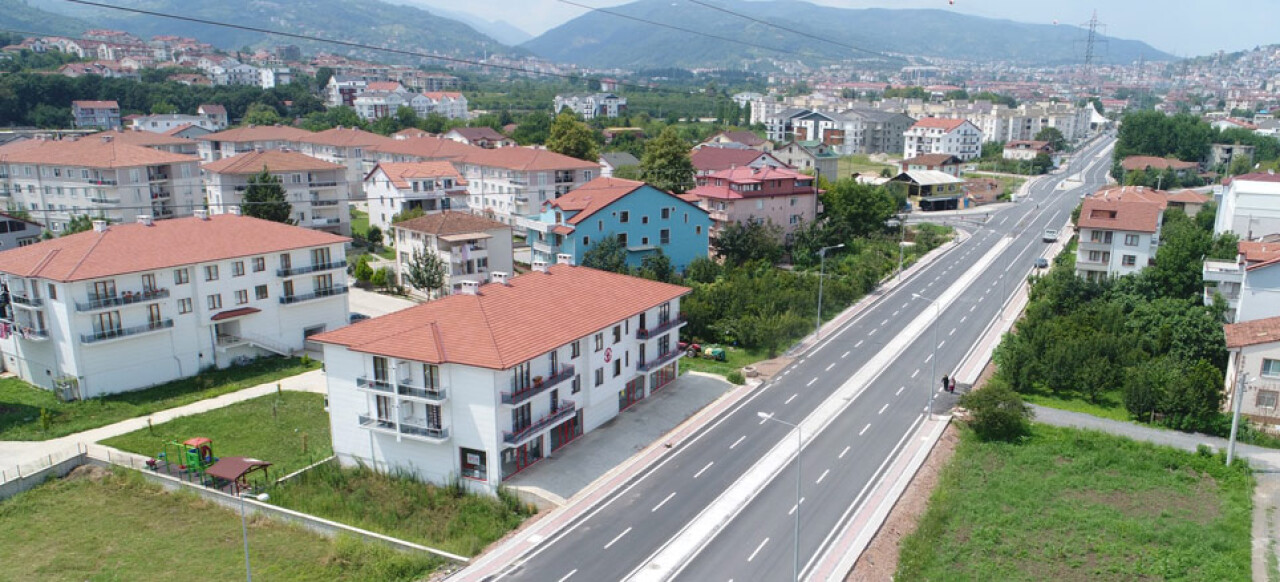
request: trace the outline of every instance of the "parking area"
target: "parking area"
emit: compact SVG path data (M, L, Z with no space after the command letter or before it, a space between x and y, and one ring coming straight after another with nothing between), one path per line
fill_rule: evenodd
M358 313L373 317L382 316L417 304L413 301L397 297L377 293L355 287L353 279L349 284L349 309L351 313Z

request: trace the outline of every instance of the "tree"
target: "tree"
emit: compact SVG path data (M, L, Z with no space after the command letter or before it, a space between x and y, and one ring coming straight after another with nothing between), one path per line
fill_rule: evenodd
M680 138L675 128L668 126L662 130L658 137L651 140L646 144L640 167L645 181L656 188L678 194L683 193L693 187L693 179L695 172L690 156L689 145Z
M392 225L423 216L425 216L425 211L420 208L410 208L412 209L407 209L393 215L391 222Z
M978 437L988 441L1003 441L1014 442L1031 433L1030 421L1033 415L1031 408L1023 402L1020 396L1002 382L990 381L986 387L963 395L960 400L960 405L969 410L972 416L971 425Z
M427 293L429 297L437 296L439 292L446 285L447 265L437 254L427 252L422 248L415 248L411 258L404 271L404 282L414 288Z
M712 283L719 277L721 269L720 265L715 261L703 256L693 258L686 268L684 276L687 281L706 284Z
M1067 147L1067 143L1065 137L1061 131L1054 127L1044 127L1034 135L1034 140L1048 142L1050 147L1056 152L1063 152Z
M326 88L330 80L334 75L334 70L329 67L319 67L316 69L315 78L317 88L322 91Z
M647 255L642 259L639 271L640 276L645 278L662 282L671 282L674 275L674 271L669 257L665 255L661 248L658 248L655 253Z
M540 111L535 111L523 117L518 123L511 136L518 144L523 145L543 144L548 140L552 119L547 113Z
M367 256L361 255L357 261L352 273L356 278L358 282L366 283L370 282L374 274L373 270L369 263Z
M564 111L558 115L551 124L546 146L548 150L579 159L594 162L599 160L599 147L596 140L594 131L588 126L580 121L570 111Z
M242 124L247 125L257 125L261 126L274 125L282 123L283 119L274 107L264 103L259 102L249 105L242 120Z
M752 261L762 260L770 264L777 263L781 257L782 249L778 241L781 234L781 228L771 222L757 222L753 220L746 223L731 222L722 227L711 243L716 253L722 257L727 265L742 265Z
M627 256L627 249L616 235L610 234L596 243L583 254L582 266L618 273L629 274L630 270L626 264Z
M291 219L292 207L286 198L284 189L279 178L270 174L265 164L262 171L249 179L248 186L242 198L242 215L288 224L295 224Z
M395 274L387 267L381 267L375 271L370 279L370 283L375 287L385 290L395 285Z
M895 215L903 202L885 187L858 183L850 179L840 179L822 194L823 210L829 231L826 244L832 244L885 231L887 221Z
M380 227L376 225L370 225L366 233L366 237L372 247L376 251L377 247L383 244L384 240L384 235Z
M94 221L87 215L82 215L78 216L73 216L67 225L63 230L61 236L65 236L81 232L90 231L93 227L92 222Z

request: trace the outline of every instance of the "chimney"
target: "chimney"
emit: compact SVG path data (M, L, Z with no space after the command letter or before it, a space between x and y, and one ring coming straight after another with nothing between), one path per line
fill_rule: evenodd
M136 221L144 226L153 226L153 220L151 215L140 215L142 214L136 216Z
M94 220L92 222L93 230L96 232L106 232L108 229L108 225L107 221L103 220Z
M104 135L100 138L102 143L111 143L113 138L113 136L109 135Z
M556 265L568 265L572 266L574 264L573 259L573 255L565 253L561 253L556 255Z
M204 209L197 209L193 211L194 217L200 220L208 220L209 218L208 210Z
M233 205L225 207L225 213L228 214L237 216L241 215L241 207L237 205Z
M460 294L465 295L479 295L479 289L480 283L476 281L462 281L460 285Z
M534 260L531 264L531 269L535 272L541 272L546 273L548 268L548 262L541 260Z
M508 279L509 275L507 272L494 271L490 273L491 278L491 282L495 284L505 285L509 285Z

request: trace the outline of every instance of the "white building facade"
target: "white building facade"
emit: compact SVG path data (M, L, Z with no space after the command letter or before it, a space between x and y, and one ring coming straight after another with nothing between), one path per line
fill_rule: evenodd
M246 153L203 165L209 207L214 214L238 212L250 181L265 168L270 175L278 179L292 208L291 217L298 226L326 231L346 236L350 235L350 212L347 198L346 168L293 151L264 150Z
M947 154L956 156L962 160L967 161L980 157L983 133L975 124L963 119L924 118L919 120L904 133L904 160L926 154Z
M1079 235L1076 258L1076 275L1091 280L1099 280L1138 272L1153 263L1158 249L1167 193L1138 187L1117 187L1095 193L1084 200L1079 219Z
M365 179L364 190L368 195L369 224L377 226L389 235L393 217L405 211L417 209L429 214L450 210L466 210L467 182L450 162L438 162L378 163Z
M416 251L423 251L438 256L446 267L443 294L461 293L463 282L485 283L492 273L512 273L514 264L511 227L484 217L463 212L445 211L396 223L389 234L394 238L397 256L396 271L399 281L406 284L404 276L409 270Z

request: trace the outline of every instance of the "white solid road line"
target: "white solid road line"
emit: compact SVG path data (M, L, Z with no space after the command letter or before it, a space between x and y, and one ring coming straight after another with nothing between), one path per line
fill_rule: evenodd
M859 431L858 436L862 436L871 426L871 424L867 424L863 429Z
M854 348L857 348L861 346L864 342L864 340L860 340L855 344Z
M825 478L829 473L829 469L825 470L824 471L816 481L815 484L820 484Z
M912 373L911 378L914 378L919 374L920 370L921 369L917 369Z
M674 491L671 493L655 506L651 509L651 513L655 512L677 494Z
M931 353L924 361L925 363L929 363L933 358L933 354Z
M830 364L825 368L825 371L829 372L834 367L835 363L834 362Z
M603 547L603 549L608 549L618 541L624 536L632 530L632 527L628 527L628 528L619 534Z
M575 569L574 569L560 579L559 580L558 582L564 582L574 575L579 570Z
M811 379L806 385L806 387L809 387L813 385L817 380L816 376L815 378Z
M850 351L847 351L843 353L841 357L842 359L847 357L850 353Z
M950 336L955 334L956 328L953 328L948 335Z
M895 394L895 396L897 396L901 394L905 389L905 385L903 386L901 386Z
M890 403L885 403L882 407L877 413L878 415L883 414L883 413L887 408L889 404Z
M737 444L739 444L745 439L745 435L744 435L740 437L728 448L732 449L735 448Z
M846 446L838 456L838 458L842 459L847 453L851 448L851 446Z
M748 562L751 562L761 550L770 539L766 536L761 542L757 548L751 553L747 559Z
M694 479L696 479L713 465L715 461L710 461L701 469L694 475Z
M794 394L785 401L784 404L788 404L798 396L798 392L797 394Z

